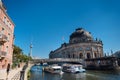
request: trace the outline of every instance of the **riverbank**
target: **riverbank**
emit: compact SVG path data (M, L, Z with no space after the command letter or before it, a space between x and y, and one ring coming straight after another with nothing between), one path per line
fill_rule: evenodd
M22 79L27 80L28 80L27 76L28 78L28 72L31 68L33 65L31 64L27 66L26 65L27 64L22 65L21 67L17 67L13 69L12 68L7 76L6 70L1 70L0 73L0 80L22 80L20 79L24 80Z
M20 66L16 66L15 68L11 68L8 74L8 76L6 70L7 69L0 70L0 80L7 80L5 79L10 80L20 80L20 75L24 65L25 65L25 63L21 63Z
M6 71L0 71L0 80L7 80L5 79L9 80L13 80L11 79L17 76L17 79L15 80L19 80L20 76L20 72L22 69L22 67L19 68L11 69L8 75L7 75Z
M25 71L25 72L24 76L25 74L24 80L28 80L28 72L31 68L33 65L32 64L28 64L28 66Z

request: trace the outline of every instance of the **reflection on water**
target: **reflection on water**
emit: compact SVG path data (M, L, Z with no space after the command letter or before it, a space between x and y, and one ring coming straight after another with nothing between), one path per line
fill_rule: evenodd
M113 71L88 71L84 73L70 74L72 73L63 73L62 75L58 74L52 74L44 72L42 72L41 68L42 70L42 66L41 65L39 69L41 70L38 71L36 70L38 67L39 66L35 66L31 68L35 70L37 71L31 71L33 72L31 72L31 76L30 80L120 80L120 73L118 70L117 72Z
M120 72L118 71L88 71L86 75L87 80L89 79L96 80L120 80Z
M30 80L60 80L61 79L61 75L57 74L53 74L41 72L33 72L32 71Z
M84 73L70 74L71 73L65 73L62 75L62 79L65 80L81 80L79 79L83 80L86 80L86 74Z

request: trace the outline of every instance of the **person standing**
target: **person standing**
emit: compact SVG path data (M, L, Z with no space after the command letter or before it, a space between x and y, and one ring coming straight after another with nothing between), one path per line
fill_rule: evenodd
M7 77L8 77L10 69L10 64L8 64L6 72L7 72Z

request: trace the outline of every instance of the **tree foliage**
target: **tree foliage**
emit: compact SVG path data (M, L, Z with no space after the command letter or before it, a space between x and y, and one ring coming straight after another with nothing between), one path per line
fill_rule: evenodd
M22 49L19 47L15 45L14 46L13 54L16 55L18 55L22 53Z
M28 62L28 60L32 60L30 59L32 58L24 54L21 48L15 45L14 44L13 55L13 65L14 67L17 66L22 62Z

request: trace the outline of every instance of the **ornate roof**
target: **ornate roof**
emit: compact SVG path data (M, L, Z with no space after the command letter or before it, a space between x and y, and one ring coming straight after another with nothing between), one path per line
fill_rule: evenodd
M73 32L70 36L70 43L75 43L88 41L92 41L93 39L91 33L87 31L82 28L77 28L75 32Z

